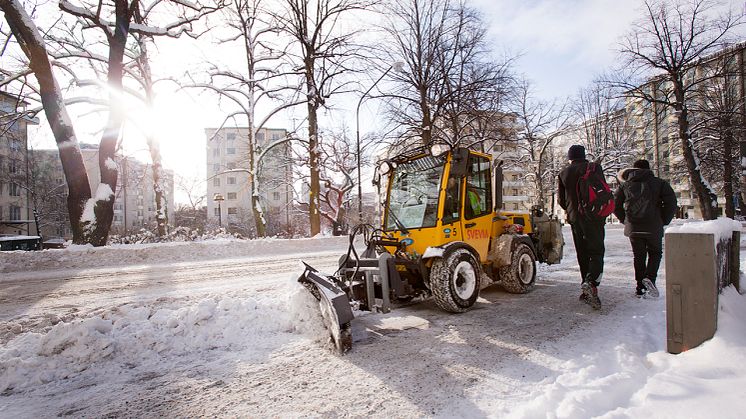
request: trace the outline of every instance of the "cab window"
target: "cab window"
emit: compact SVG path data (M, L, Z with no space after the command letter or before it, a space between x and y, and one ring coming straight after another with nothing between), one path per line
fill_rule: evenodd
M464 218L470 219L483 216L492 212L492 204L490 166L490 162L488 158L471 155L469 159L465 199L464 206Z

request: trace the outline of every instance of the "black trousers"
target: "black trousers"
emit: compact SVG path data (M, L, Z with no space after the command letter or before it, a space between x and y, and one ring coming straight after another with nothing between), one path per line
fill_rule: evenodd
M599 284L602 278L605 248L604 245L605 232L604 227L604 220L597 221L581 220L577 220L571 224L571 228L579 266L583 282L590 282L595 285Z
M653 233L649 235L637 235L629 237L632 248L634 264L635 276L638 292L644 288L641 282L645 277L655 283L662 256L662 234L657 234Z

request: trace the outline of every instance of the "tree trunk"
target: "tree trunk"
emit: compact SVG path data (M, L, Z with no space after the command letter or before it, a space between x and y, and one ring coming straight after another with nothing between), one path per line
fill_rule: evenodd
M428 101L427 92L427 88L423 86L420 89L420 106L422 114L421 130L422 145L428 146L432 144L432 124L430 107Z
M91 234L91 243L95 246L103 246L107 242L113 216L113 207L118 175L118 171L114 162L117 144L121 133L124 121L124 112L122 99L123 57L130 25L131 13L126 0L116 0L115 4L116 16L116 25L114 35L109 37L108 80L110 108L109 117L99 145L99 167L101 175L101 181L95 196L94 212L95 216L89 227Z
M320 233L320 217L319 208L320 182L319 165L318 134L317 105L309 101L308 106L309 142L309 162L310 172L309 211L310 233L312 237Z
M738 97L740 112L740 117L737 119L740 123L739 135L740 139L739 144L740 166L740 196L739 203L741 212L741 216L746 216L746 128L746 73L744 70L744 62L743 58L744 50L740 50L737 54L737 59L738 75L736 79L738 83Z
M39 82L41 99L45 114L55 139L68 189L67 207L73 234L73 242L77 244L87 243L87 239L81 221L85 204L91 197L91 191L83 160L73 126L66 110L60 89L54 77L48 55L40 33L20 3L15 0L1 0L0 6L12 31L23 51L29 60L31 69ZM27 26L25 22L29 22L31 26Z
M155 198L156 217L157 227L157 236L162 237L167 236L168 216L168 207L166 197L162 185L163 172L162 161L159 142L151 131L146 134L146 140L150 153L152 164L152 181ZM138 38L141 53L138 59L140 62L144 83L147 109L152 111L154 103L154 93L152 77L147 47L147 38L143 36Z
M683 154L688 170L690 181L696 193L703 219L706 220L712 220L716 218L715 206L717 205L717 197L705 182L699 165L695 157L693 146L690 137L688 115L687 109L684 99L683 82L672 76L676 101L674 108L677 115L677 126Z
M732 162L733 146L733 126L729 117L726 122L726 126L722 127L724 132L722 136L723 140L724 167L723 168L723 192L725 196L725 216L733 219L735 215L735 209L733 199L734 195L733 180L733 166Z

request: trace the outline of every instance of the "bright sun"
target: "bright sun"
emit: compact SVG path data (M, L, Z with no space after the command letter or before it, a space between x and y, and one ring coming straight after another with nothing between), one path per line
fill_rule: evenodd
M164 166L175 171L176 175L191 177L203 176L205 171L204 113L194 99L185 93L165 90L158 94L156 101L152 109L147 109L140 104L129 108L129 119L131 127L125 132L125 152L140 155L145 154L146 161L150 160L147 154L146 134L150 133L159 142Z

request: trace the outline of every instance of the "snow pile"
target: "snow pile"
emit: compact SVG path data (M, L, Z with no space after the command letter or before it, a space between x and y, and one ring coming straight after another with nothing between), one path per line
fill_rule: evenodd
M95 247L88 245L74 245L64 249L53 249L31 252L22 251L0 252L0 272L37 271L55 269L76 269L163 264L209 260L290 254L302 250L312 249L317 252L330 251L339 252L347 247L348 237L327 237L311 239L280 239L270 238L251 240L228 238L195 242L178 242L143 244L111 245L100 247Z
M726 240L731 239L733 231L739 231L743 228L741 222L729 218L721 217L716 220L706 221L691 222L673 226L667 228L665 233L681 233L704 234L713 234L715 246L720 242Z
M120 368L155 365L192 354L205 357L205 352L215 350L241 353L244 359L255 360L264 358L282 346L300 338L320 341L328 337L318 311L318 302L298 282L292 281L282 298L260 296L218 295L184 306L178 301L156 308L147 304L127 304L109 309L95 316L70 322L60 322L45 333L23 333L0 349L0 393L10 390L18 390L66 378L91 368L101 374Z
M604 345L598 336L589 336L586 342L578 342L579 348L587 345L595 350L595 354L572 358L559 366L561 373L540 383L529 402L514 409L508 417L516 418L639 417L741 417L742 412L732 408L743 405L741 389L746 388L746 351L746 296L741 295L732 287L727 287L720 297L718 328L715 337L698 347L678 355L673 355L659 349L666 346L665 337L658 332L665 329L665 315L642 315L626 320L634 324L634 333L628 333L623 344Z

